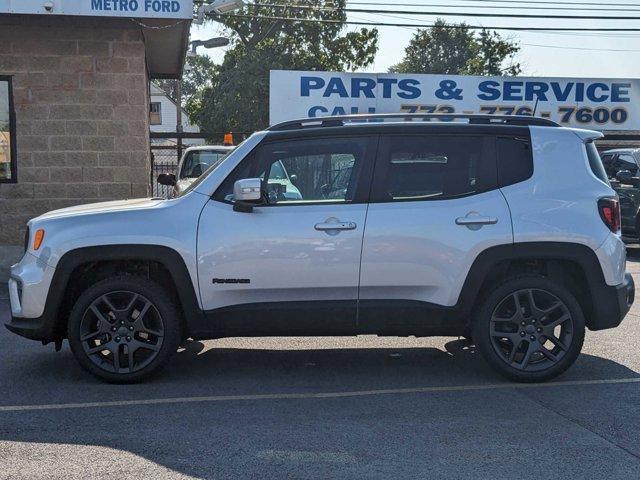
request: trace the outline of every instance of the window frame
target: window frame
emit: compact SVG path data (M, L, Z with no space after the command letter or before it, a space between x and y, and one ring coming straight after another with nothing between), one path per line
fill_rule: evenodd
M150 125L155 126L162 125L162 102L158 101L152 101L150 102L149 113L149 119ZM158 123L156 123L152 122L152 115L157 115L158 121ZM153 113L152 109L153 105L158 105L158 111Z
M428 202L452 200L474 196L479 194L498 189L496 145L496 135L491 135L470 132L461 134L445 133L405 133L381 134L376 157L369 203L373 204L388 203L417 202ZM440 196L417 198L411 198L389 199L384 187L387 169L382 170L381 165L388 163L386 157L390 152L390 139L394 137L415 137L421 139L429 137L471 137L481 139L483 146L483 153L488 160L487 186L469 193L450 196Z
M339 200L307 201L293 201L265 204L256 202L253 208L268 207L279 207L325 205L349 205L369 203L369 198L375 160L379 144L379 134L345 134L318 136L307 136L266 139L262 142L241 161L224 179L211 197L215 201L226 204L233 205L233 201L226 200L220 191L225 187L229 178L234 176L245 167L248 162L258 162L261 154L264 149L278 143L284 143L308 141L330 141L338 139L362 139L366 141L365 152L355 189L353 201Z
M17 163L16 122L16 117L13 90L13 77L6 75L0 75L0 82L5 81L8 83L8 93L9 123L9 139L11 143L9 151L10 151L10 165L11 179L6 179L0 178L0 183L5 183L9 184L13 183L17 183L18 179L17 172Z

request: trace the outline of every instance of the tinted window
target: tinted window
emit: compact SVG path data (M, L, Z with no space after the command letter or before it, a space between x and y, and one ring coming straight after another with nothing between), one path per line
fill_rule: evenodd
M630 171L633 176L636 176L638 171L638 167L633 156L629 154L620 154L616 163L616 173L622 170L626 170Z
M502 187L514 184L525 180L531 177L533 173L533 163L531 147L529 140L525 138L513 137L497 137L496 142L497 165L498 171L498 184Z
M467 195L486 190L491 183L496 183L490 179L495 176L495 163L488 154L489 141L487 137L473 136L462 136L435 135L431 136L390 136L383 139L374 179L374 201L426 200L448 198Z
M602 163L600 156L594 143L593 142L589 142L585 144L590 167L594 175L608 185L609 183L606 172Z
M261 178L266 195L270 204L320 202L349 202L354 200L359 172L365 160L369 138L357 138L305 139L266 143L252 156L243 161L227 178L215 194L215 199L223 201L233 201L233 186L236 180L244 178Z

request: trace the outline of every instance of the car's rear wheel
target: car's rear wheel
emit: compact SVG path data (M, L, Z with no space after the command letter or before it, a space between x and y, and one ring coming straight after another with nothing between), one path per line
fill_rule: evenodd
M475 343L488 363L504 376L512 380L522 382L540 382L556 377L573 364L580 352L584 341L585 323L582 310L574 295L567 288L545 277L533 275L512 278L494 288L488 294L475 319L473 333Z
M128 383L140 381L162 368L177 349L181 338L179 320L175 307L164 290L154 282L145 278L123 276L103 280L89 288L81 294L71 312L68 325L68 338L74 356L86 370L105 381L119 383Z

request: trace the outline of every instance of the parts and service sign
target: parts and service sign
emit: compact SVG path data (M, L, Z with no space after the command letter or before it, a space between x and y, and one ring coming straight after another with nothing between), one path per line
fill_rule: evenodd
M273 124L288 120L336 115L372 113L439 113L515 115L533 115L553 120L562 125L600 130L640 130L640 80L520 77L490 77L480 76L345 73L288 71L271 71L270 86L270 122Z

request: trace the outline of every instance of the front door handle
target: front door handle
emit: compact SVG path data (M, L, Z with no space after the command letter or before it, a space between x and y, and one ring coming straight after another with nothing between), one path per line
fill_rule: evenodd
M314 228L318 231L324 231L345 230L354 230L358 227L355 222L336 222L326 221L326 222L315 224Z
M455 220L455 224L463 226L484 225L493 225L498 223L498 219L495 217L472 216L474 217L460 217Z

